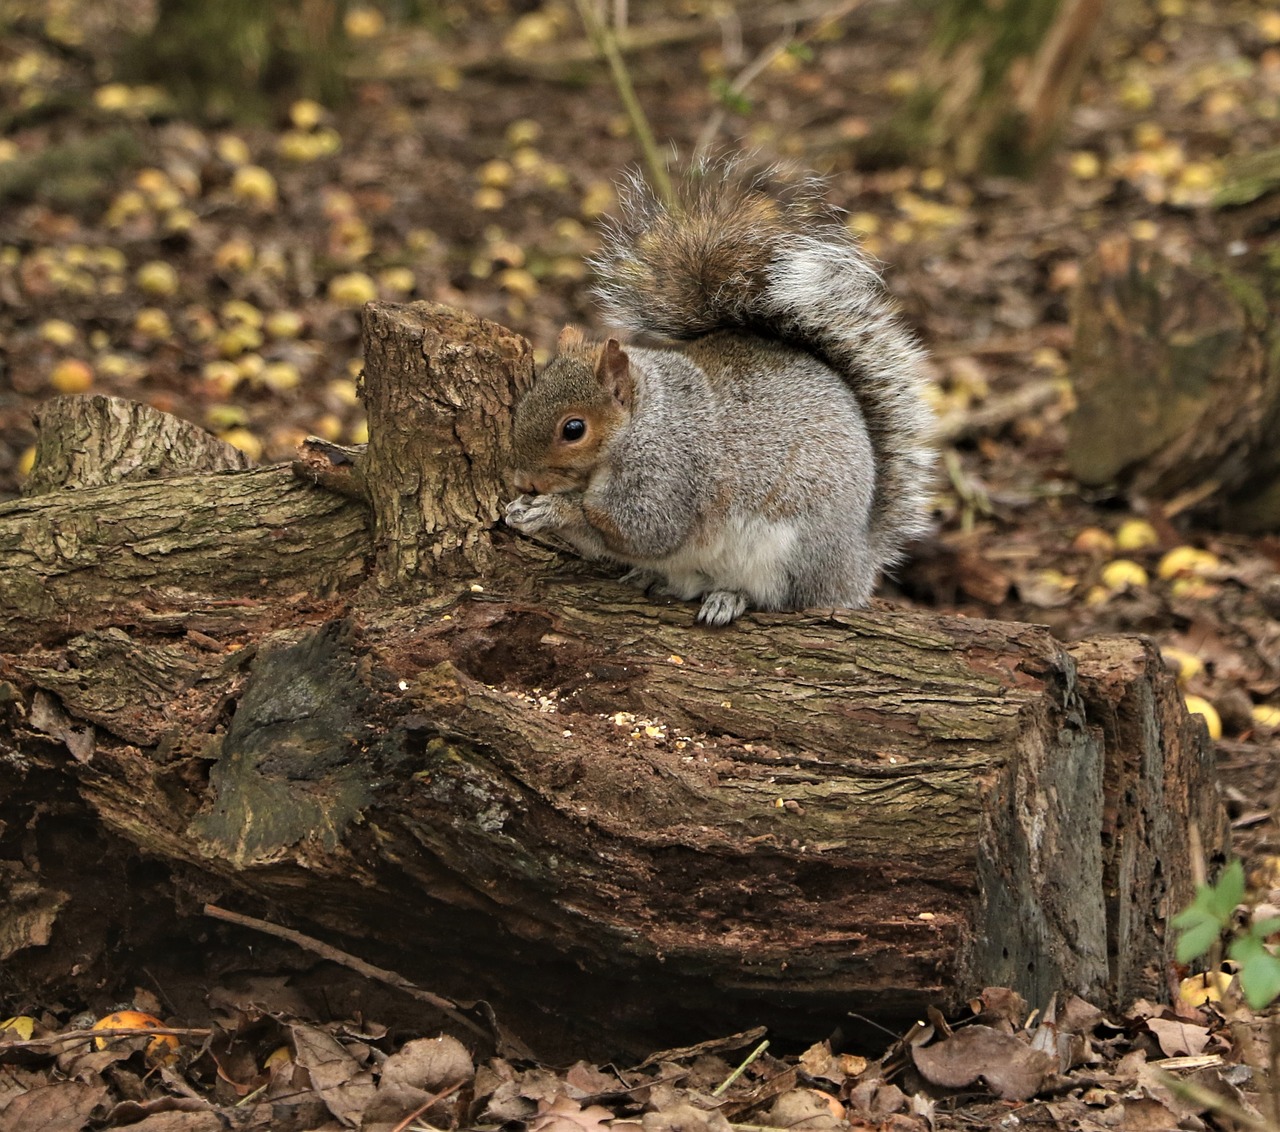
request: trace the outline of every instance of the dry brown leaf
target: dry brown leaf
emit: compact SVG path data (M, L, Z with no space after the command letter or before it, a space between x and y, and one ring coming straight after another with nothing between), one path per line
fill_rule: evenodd
M912 1055L918 1069L931 1083L950 1088L962 1088L982 1079L995 1094L1006 1100L1026 1100L1038 1093L1047 1078L1057 1073L1057 1059L1043 1051L1035 1050L1017 1038L987 1027L974 1025L960 1030L949 1038L926 1047L912 1047Z
M830 1132L843 1126L845 1114L841 1105L831 1096L818 1090L801 1088L791 1090L776 1099L763 1123L779 1128L800 1130L798 1132Z
M602 1106L596 1105L583 1109L578 1102L567 1096L561 1096L542 1105L538 1114L529 1125L529 1132L599 1132L613 1117L613 1113Z
M65 1081L27 1091L10 1102L3 1112L3 1121L6 1132L48 1132L53 1129L78 1129L85 1125L94 1110L108 1101L109 1091L104 1084L87 1084L71 1081Z
M1168 1057L1184 1055L1197 1055L1202 1053L1210 1038L1209 1028L1173 1019L1150 1018L1146 1022L1146 1027L1156 1038L1164 1054Z
M134 1132L223 1132L225 1127L220 1117L212 1111L169 1111L152 1114L137 1122L127 1126Z
M419 1039L408 1042L398 1051L387 1058L381 1069L381 1081L385 1084L395 1083L430 1092L441 1090L461 1081L470 1080L474 1073L474 1067L466 1048L454 1037L443 1035L438 1037Z
M569 1095L578 1098L616 1092L623 1088L616 1075L606 1073L584 1061L579 1061L569 1068L564 1075Z
M1120 1107L1119 1122L1126 1132L1169 1132L1179 1127L1179 1118L1172 1110L1158 1100L1149 1097L1127 1100Z
M839 1060L832 1055L829 1041L824 1040L811 1046L800 1055L799 1068L810 1077L830 1081L838 1085L844 1081L846 1075Z
M731 1126L722 1113L717 1110L706 1110L698 1108L686 1101L680 1101L661 1111L646 1113L642 1119L643 1132L731 1132Z
M326 1032L303 1023L289 1026L298 1065L307 1071L312 1085L334 1117L345 1123L358 1125L360 1116L376 1092L371 1073L363 1069L339 1042Z
M1027 1017L1028 1011L1025 999L1012 989L1001 987L989 987L984 989L971 1006L975 1013L996 1015L1013 1030L1020 1029Z

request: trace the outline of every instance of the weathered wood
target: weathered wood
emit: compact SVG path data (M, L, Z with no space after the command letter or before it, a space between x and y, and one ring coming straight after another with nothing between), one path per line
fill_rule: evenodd
M1072 420L1067 454L1073 474L1090 487L1116 482L1137 495L1165 503L1168 514L1193 509L1206 519L1241 530L1280 528L1280 366L1280 326L1272 312L1280 277L1261 260L1236 264L1174 263L1152 248L1121 237L1106 241L1086 265L1074 306L1073 379L1079 404Z
M60 396L43 403L37 411L38 441L33 469L23 491L29 497L64 488L84 488L130 480L151 480L183 473L241 471L251 466L245 454L194 424L140 403L113 396Z
M413 577L421 581L436 573L483 570L489 560L488 530L499 517L503 475L508 464L510 423L515 401L533 379L532 349L523 338L491 323L441 305L422 302L405 305L369 303L364 320L365 375L363 393L369 420L370 439L362 473L373 503L377 557L373 578L379 587L400 586Z
M358 505L273 470L64 492L0 508L0 561L15 580L42 562L15 557L36 531L77 530L77 590L51 567L48 582L76 600L74 619L0 607L8 625L6 671L18 695L0 738L0 817L14 830L62 820L40 808L56 792L73 830L81 806L116 843L168 868L178 888L340 936L374 960L454 998L489 997L515 1025L537 1013L539 1032L520 1035L539 1048L646 1047L760 1020L800 1036L854 1008L892 1023L999 982L1042 1004L1057 990L1160 994L1169 947L1163 919L1191 894L1185 816L1198 813L1211 851L1223 844L1206 744L1148 645L1113 637L1068 650L1036 627L886 611L751 615L723 632L694 626L692 605L647 599L585 565L489 524L499 496L497 456L466 474L460 452L501 451L503 405L523 375L524 353L501 345L505 332L465 319L458 352L445 339L458 316L418 307L370 313L394 344L365 372L372 433L365 475L381 531L414 531L409 549L381 547L387 584L353 588L373 546ZM224 483L244 492L222 516L247 567L215 555L202 522L168 527L163 559L130 546L160 490L215 511ZM442 475L439 499L403 462L396 492L375 489L374 439L389 417ZM53 947L79 930L99 858L86 852L83 868L39 908ZM224 590L261 589L247 620L217 623L209 596L215 565ZM329 602L281 597L299 587L299 561L341 590ZM260 548L247 532L274 526L287 510L289 555ZM76 728L25 708L35 694L56 697ZM17 948L6 967L47 980L49 968ZM402 374L412 364L443 385L414 394ZM478 394L483 356L498 358L497 389ZM86 980L100 976L94 956L78 956ZM146 608L126 596L147 577Z
M152 611L178 612L217 608L233 601L267 602L299 593L331 594L362 579L369 550L367 509L352 501L306 487L285 467L269 467L232 475L186 475L153 482L125 482L71 492L46 494L0 505L0 648L21 648L34 641L61 639L95 626L139 624Z

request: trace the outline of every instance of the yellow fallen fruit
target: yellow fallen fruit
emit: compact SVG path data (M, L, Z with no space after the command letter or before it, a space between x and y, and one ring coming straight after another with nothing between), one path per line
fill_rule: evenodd
M265 329L272 338L281 339L292 339L298 337L303 328L304 322L302 315L296 311L288 309L274 310L266 316Z
M1099 527L1086 527L1076 534L1071 547L1078 552L1091 553L1111 554L1117 545L1115 539L1110 533Z
M295 127L305 130L314 128L322 121L326 114L325 108L316 101L309 99L299 99L292 104L289 111L289 117Z
M1105 566L1101 572L1101 581L1106 588L1112 591L1117 591L1148 586L1149 579L1146 570L1137 563L1127 559L1116 559Z
M17 1035L21 1041L30 1041L35 1030L35 1020L32 1016L20 1015L0 1021L0 1031L8 1030Z
M1158 577L1165 580L1187 576L1202 577L1212 573L1221 565L1218 557L1210 552L1189 546L1181 546L1169 551L1161 558L1157 568Z
M140 1011L124 1010L108 1014L93 1025L92 1030L148 1030L164 1028L164 1023L153 1015ZM176 1059L179 1042L175 1035L157 1035L145 1045L145 1055L148 1061L170 1064ZM128 1040L129 1035L113 1035L95 1039L95 1047L100 1050L107 1048L113 1041Z
M94 380L94 370L84 361L77 359L65 359L55 366L49 377L49 383L57 392L68 395L85 393L92 387Z
M60 319L47 319L40 325L39 332L41 339L53 345L64 349L74 344L79 336L78 332L72 324Z
M1129 552L1158 546L1159 538L1154 526L1145 519L1131 518L1120 524L1115 536L1115 542L1118 549Z
M1161 654L1166 663L1174 669L1179 683L1184 684L1204 672L1204 663L1198 656L1181 649L1170 646L1161 649Z
M262 441L246 428L233 428L221 434L220 438L242 452L253 462L257 462L261 457L264 447Z
M157 308L142 308L135 317L134 326L136 331L145 337L158 341L164 341L172 337L172 327L167 314L164 310Z
M330 299L344 306L357 307L377 298L377 289L375 283L368 275L361 272L352 272L333 277L328 284L328 295Z
M1184 699L1184 703L1188 712L1194 714L1200 714L1205 720L1210 737L1215 740L1221 739L1223 732L1221 720L1217 710L1208 701L1201 697L1188 694Z
M278 193L275 179L269 171L257 165L245 165L236 169L231 182L231 190L236 197L258 208L269 210L274 209L277 203Z
M163 261L150 261L139 268L135 277L138 286L145 293L154 297L172 296L178 289L179 283L178 274L171 265Z
M1209 1002L1221 1001L1233 977L1221 970L1193 975L1181 981L1179 988L1179 997L1180 1001L1193 1008Z
M264 322L263 313L254 305L244 300L238 299L232 299L224 303L219 311L224 322L229 323L237 322L256 328L262 327Z
M1252 717L1255 724L1270 729L1280 728L1280 707L1270 705L1260 704L1252 707Z

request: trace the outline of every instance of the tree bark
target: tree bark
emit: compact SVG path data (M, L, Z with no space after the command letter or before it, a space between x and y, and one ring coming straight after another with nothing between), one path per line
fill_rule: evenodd
M1204 728L1190 719L1151 645L1137 638L1103 638L1066 649L1038 627L894 612L819 611L750 617L722 632L695 626L692 605L648 600L587 565L493 526L510 405L528 376L527 348L504 330L427 304L368 310L366 386L371 442L364 475L374 512L273 469L63 492L0 507L0 546L12 557L0 583L39 569L75 601L74 614L4 608L8 723L0 765L0 856L19 865L9 881L29 932L4 946L6 968L35 993L67 970L49 959L72 938L102 938L136 920L92 897L122 853L162 863L177 898L145 901L156 919L210 898L326 935L438 992L493 1001L509 1025L539 1051L638 1050L762 1021L799 1038L855 1009L894 1025L933 1005L952 1008L988 983L1013 986L1037 1004L1068 987L1101 999L1162 993L1170 951L1166 918L1191 896L1188 823L1220 854L1224 834ZM156 490L211 517L167 528L163 561L120 534L145 532ZM37 531L78 531L75 589L52 557L19 559ZM117 851L64 862L87 812ZM103 955L80 956L82 981L102 980ZM233 554L214 555L207 530L221 522ZM125 593L149 570L145 603ZM410 464L387 439L421 446ZM307 573L323 582L299 597ZM61 846L48 861L32 845Z
M1196 260L1189 264L1172 263L1155 250L1118 237L1103 244L1085 267L1074 307L1073 377L1079 406L1072 419L1067 455L1073 474L1089 487L1116 484L1135 494L1163 503L1168 515L1191 510L1208 521L1243 531L1280 529L1280 387L1280 326L1273 313L1280 276L1260 255L1232 265Z

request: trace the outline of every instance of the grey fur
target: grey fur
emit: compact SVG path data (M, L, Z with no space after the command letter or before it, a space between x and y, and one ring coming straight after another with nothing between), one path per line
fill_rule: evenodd
M678 211L658 203L637 178L623 195L622 213L595 262L601 299L610 318L634 331L684 342L667 348L627 350L635 397L624 423L606 440L584 489L519 498L508 507L507 521L525 532L555 531L590 557L606 557L630 564L645 578L664 577L668 591L684 599L703 597L700 620L727 624L748 607L775 609L865 605L881 570L898 560L903 544L928 530L927 498L934 453L929 439L932 417L922 397L924 360L921 349L895 319L874 269L810 181L780 185L728 163L702 168ZM531 451L549 408L536 383L515 424L522 451ZM588 512L607 517L607 529L588 520Z

